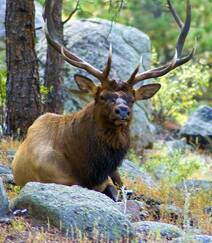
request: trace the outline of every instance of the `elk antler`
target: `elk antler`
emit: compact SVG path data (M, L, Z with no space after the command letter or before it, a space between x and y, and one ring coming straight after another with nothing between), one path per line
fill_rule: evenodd
M108 78L111 67L112 57L112 48L110 45L110 49L107 62L105 67L103 71L101 71L97 69L90 64L85 61L72 52L67 49L64 45L60 43L59 39L57 38L58 34L56 30L52 14L54 8L55 2L55 0L46 0L45 5L44 13L43 16L45 23L45 31L46 37L50 45L52 45L62 56L67 62L74 66L85 70L92 75L98 79L103 83L103 82L108 81Z
M194 47L191 52L187 55L183 57L181 57L181 55L186 38L190 28L191 18L191 6L189 0L187 0L187 4L186 17L185 24L183 23L178 15L175 10L170 0L167 0L170 11L172 14L177 24L181 31L177 41L175 52L175 54L172 60L168 63L160 67L142 72L143 73L137 73L139 72L140 62L139 64L133 72L130 78L127 82L132 85L133 85L143 80L162 76L166 74L177 67L189 61L193 56L195 49Z

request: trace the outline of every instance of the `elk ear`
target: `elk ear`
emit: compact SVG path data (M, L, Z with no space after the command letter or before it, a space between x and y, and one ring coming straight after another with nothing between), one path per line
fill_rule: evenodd
M91 94L95 94L97 92L98 86L96 85L95 84L92 80L84 76L80 75L75 75L74 78L80 90Z
M157 84L151 84L145 85L136 90L135 91L135 99L138 100L143 100L148 99L155 95L159 89L160 89L161 85L156 83Z

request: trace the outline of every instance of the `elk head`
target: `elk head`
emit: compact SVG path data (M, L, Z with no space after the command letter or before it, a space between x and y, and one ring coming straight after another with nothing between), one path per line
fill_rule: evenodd
M52 16L52 11L54 6L55 0L46 0L44 18L46 25L45 31L48 42L60 53L67 62L74 66L85 70L100 81L100 85L96 85L91 79L80 75L75 75L75 80L81 90L91 93L95 100L95 108L100 120L105 123L117 126L127 126L131 119L131 113L132 106L135 101L150 98L160 89L161 85L156 83L144 85L137 89L133 88L135 84L147 79L159 77L164 75L179 66L187 62L193 57L194 49L187 55L182 57L181 55L184 43L190 27L191 17L191 7L189 1L187 1L187 14L185 22L184 24L177 14L170 1L168 0L168 6L180 30L180 32L176 46L175 53L173 59L165 65L146 71L139 73L140 63L137 66L130 77L127 81L119 81L108 78L111 67L112 59L112 50L111 45L105 68L101 71L97 69L70 51L60 43L57 37L57 33Z

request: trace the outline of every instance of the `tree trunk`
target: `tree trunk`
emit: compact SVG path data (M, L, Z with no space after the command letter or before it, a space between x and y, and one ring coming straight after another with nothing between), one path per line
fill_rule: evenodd
M6 45L7 71L8 69L6 88L6 134L17 137L18 136L24 136L26 133L28 128L39 115L41 106L40 100L39 85L38 67L35 49L35 40L34 15L35 13L33 0L7 0L5 25L6 29Z
M63 84L63 66L64 62L63 59L60 54L56 51L48 44L47 51L46 65L45 76L45 82L44 84L48 91L48 93L46 101L44 107L44 111L47 112L62 113L63 111L63 88L62 90ZM58 32L58 38L62 43L63 41L63 34L62 13L62 9L63 1L61 0L56 0L53 12L53 17L55 24L55 26Z

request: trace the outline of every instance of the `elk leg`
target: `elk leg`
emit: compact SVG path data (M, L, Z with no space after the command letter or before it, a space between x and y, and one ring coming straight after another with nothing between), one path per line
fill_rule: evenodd
M103 193L109 197L116 202L117 201L118 193L115 187L116 186L109 184L111 185L108 185L104 191L101 193Z
M102 183L102 184L95 187L93 189L97 191L101 192L109 197L115 201L117 201L117 198L118 192L114 184L113 183L112 179L109 177L108 176L107 180Z
M119 173L117 169L116 171L113 172L110 176L114 184L118 186L120 189L123 185L123 182L122 181Z
M122 181L119 173L117 169L116 171L113 172L110 177L111 177L112 180L114 184L118 186L120 190L123 186L124 186L125 190L125 192L127 196L131 196L133 193L133 191L131 190L129 190L123 185L123 182Z

